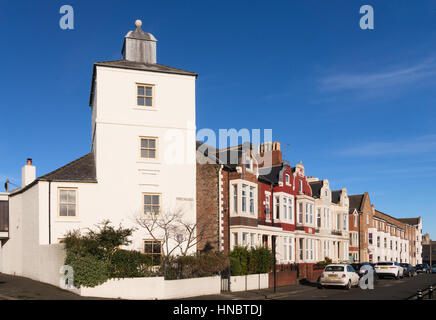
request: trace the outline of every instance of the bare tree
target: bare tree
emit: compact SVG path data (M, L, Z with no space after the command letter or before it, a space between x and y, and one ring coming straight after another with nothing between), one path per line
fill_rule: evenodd
M178 248L181 255L186 256L192 247L193 249L199 242L207 240L214 237L213 232L211 233L213 221L205 219L201 219L201 223L192 221L184 216L184 210L179 208L172 210L167 210L159 214L144 215L142 212L135 217L136 224L145 229L152 239L156 241L161 241L163 250L163 255L166 258L173 254Z

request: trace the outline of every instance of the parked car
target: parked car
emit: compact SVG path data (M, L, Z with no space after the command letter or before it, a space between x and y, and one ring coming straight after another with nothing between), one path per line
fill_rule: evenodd
M351 265L357 272L359 276L360 277L361 277L368 272L368 269L363 266L367 266L371 268L371 270L375 272L375 271L371 263L367 262L363 262L361 263L352 263Z
M432 268L431 272L434 273L436 273L436 265L433 265Z
M375 266L375 270L377 274L378 277L381 278L388 276L393 277L398 280L399 278L403 278L403 274L404 272L403 268L399 263L395 262L378 262Z
M410 264L406 263L401 263L400 265L402 266L404 270L403 274L408 277L412 277L417 275L415 268Z
M349 264L331 264L326 266L320 278L318 287L321 289L326 286L342 286L349 290L353 286L357 286L359 282L359 278L358 274L354 268Z
M424 273L429 274L430 272L430 266L427 264L417 264L415 268L417 273Z

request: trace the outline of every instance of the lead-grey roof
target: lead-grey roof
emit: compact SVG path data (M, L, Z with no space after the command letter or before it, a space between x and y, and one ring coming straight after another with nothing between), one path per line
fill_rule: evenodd
M333 191L331 192L332 198L332 203L340 204L340 200L342 192L341 190L335 190L337 191Z
M53 171L35 179L36 180L26 186L22 187L16 189L11 191L10 195L13 196L21 193L29 189L40 181L67 182L90 183L97 183L96 174L95 158L93 153L90 153L69 163Z
M122 60L107 61L95 62L93 66L101 66L112 67L137 70L148 71L167 73L185 75L193 76L197 77L198 73L193 72L156 63L157 64L150 64L120 59Z
M44 181L50 181L73 182L97 182L96 175L96 170L94 154L92 152L65 165L45 175L38 178L37 180Z
M312 197L315 198L320 198L321 190L323 186L323 180L319 181L314 181L309 183L310 186L312 191Z

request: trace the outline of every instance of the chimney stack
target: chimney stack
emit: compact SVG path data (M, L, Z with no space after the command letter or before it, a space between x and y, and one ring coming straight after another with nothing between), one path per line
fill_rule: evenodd
M22 187L24 187L28 185L33 182L36 178L36 170L35 166L33 166L31 158L28 158L27 161L26 165L22 167Z
M259 147L259 152L257 156L258 164L259 162L259 167L267 167L274 166L282 164L282 152L280 149L280 143L278 142L263 142Z
M122 52L123 59L134 62L149 64L156 64L156 44L157 40L152 34L144 32L141 28L142 24L142 20L136 20L135 22L136 30L128 32L125 37Z

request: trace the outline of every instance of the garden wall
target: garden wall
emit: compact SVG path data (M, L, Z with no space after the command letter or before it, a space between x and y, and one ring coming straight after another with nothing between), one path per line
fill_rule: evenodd
M252 290L256 290L268 288L269 282L268 273L261 274L255 274L240 276L231 276L231 282L230 291L234 292Z
M184 298L202 295L220 294L221 279L219 275L213 277L206 277L189 279L175 280L166 280L162 277L134 278L118 279L111 279L101 285L91 288L84 287L80 288L80 295L90 297L95 297L129 299L133 300L170 299Z

